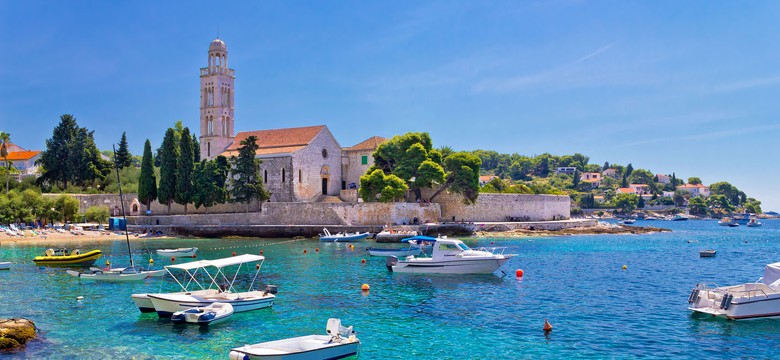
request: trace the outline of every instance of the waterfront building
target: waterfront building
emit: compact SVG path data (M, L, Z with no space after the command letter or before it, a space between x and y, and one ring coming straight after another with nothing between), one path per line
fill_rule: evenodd
M710 188L701 184L685 184L683 185L677 186L677 190L687 191L692 197L699 196L706 197L710 196Z
M41 150L27 150L15 144L11 143L6 146L7 152L7 161L11 164L9 165L17 171L11 175L19 180L22 178L30 176L37 176L38 167L35 163L40 157ZM7 167L6 158L0 158L0 167L5 168Z
M351 147L344 148L342 152L343 158L343 167L342 171L343 179L342 189L356 189L359 185L359 179L374 163L373 152L377 149L380 144L384 143L388 139L378 136L373 136Z

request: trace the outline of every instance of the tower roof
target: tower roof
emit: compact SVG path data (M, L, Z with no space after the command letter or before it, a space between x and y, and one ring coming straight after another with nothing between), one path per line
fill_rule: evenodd
M209 51L227 51L226 46L226 45L221 39L217 38L218 39L213 40L210 45L209 47Z

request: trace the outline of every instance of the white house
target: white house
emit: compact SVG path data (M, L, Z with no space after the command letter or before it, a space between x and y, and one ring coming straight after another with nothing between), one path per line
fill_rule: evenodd
M665 184L667 184L671 182L671 177L668 176L663 174L657 174L655 175L658 180L658 182Z
M699 196L706 197L710 196L710 188L701 184L685 184L683 185L677 186L677 190L682 190L688 192L692 197Z
M576 171L576 167L557 167L556 170L556 174L574 174Z

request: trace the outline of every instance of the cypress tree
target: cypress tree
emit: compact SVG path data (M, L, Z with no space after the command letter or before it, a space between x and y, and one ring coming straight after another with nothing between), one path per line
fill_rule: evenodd
M230 191L231 195L231 202L246 203L248 212L248 204L255 199L263 201L269 198L269 195L264 188L260 180L260 173L259 168L260 160L256 158L256 152L259 147L256 142L257 138L254 136L249 136L239 144L243 145L238 150L238 157L233 160L234 164L234 168Z
M194 134L192 134L192 144L194 159L194 163L199 163L201 162L200 153L200 145L197 136Z
M160 152L160 180L157 193L159 202L168 206L168 213L170 216L170 211L171 203L174 199L176 192L176 173L178 153L173 129L169 128L166 132Z
M179 155L177 160L176 173L176 189L174 198L176 202L184 206L186 216L188 205L191 202L193 193L192 188L192 176L194 167L191 137L189 129L185 127L180 138L179 145Z
M150 141L147 139L144 146L144 150L141 165L141 170L139 178L138 192L139 200L146 205L146 210L150 210L150 203L157 199L157 192L156 179L153 167L153 159Z
M66 188L71 177L71 168L67 166L69 151L69 144L77 129L77 124L75 118L69 114L65 114L60 117L60 123L54 128L52 137L46 140L46 149L41 153L40 162L43 167L44 172L38 181L41 183L48 181L52 183L62 182L63 189Z
M126 134L127 133L123 132L116 155L116 161L117 166L121 169L130 166L132 163L132 155L128 148L128 144Z

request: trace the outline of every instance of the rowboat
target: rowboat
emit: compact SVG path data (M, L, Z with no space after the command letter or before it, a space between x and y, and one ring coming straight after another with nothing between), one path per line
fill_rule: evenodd
M205 307L196 307L176 312L172 315L171 320L174 323L189 323L203 325L207 325L225 320L226 319L233 315L234 311L232 305L225 303L214 303Z
M91 266L97 259L101 257L102 253L100 250L94 250L81 254L79 250L74 250L69 253L67 249L63 248L59 248L57 249L48 249L44 256L36 256L33 260L36 265L59 265L82 266Z
M186 248L166 249L160 249L156 250L157 254L161 256L172 257L194 257L198 249L197 247L190 247Z

